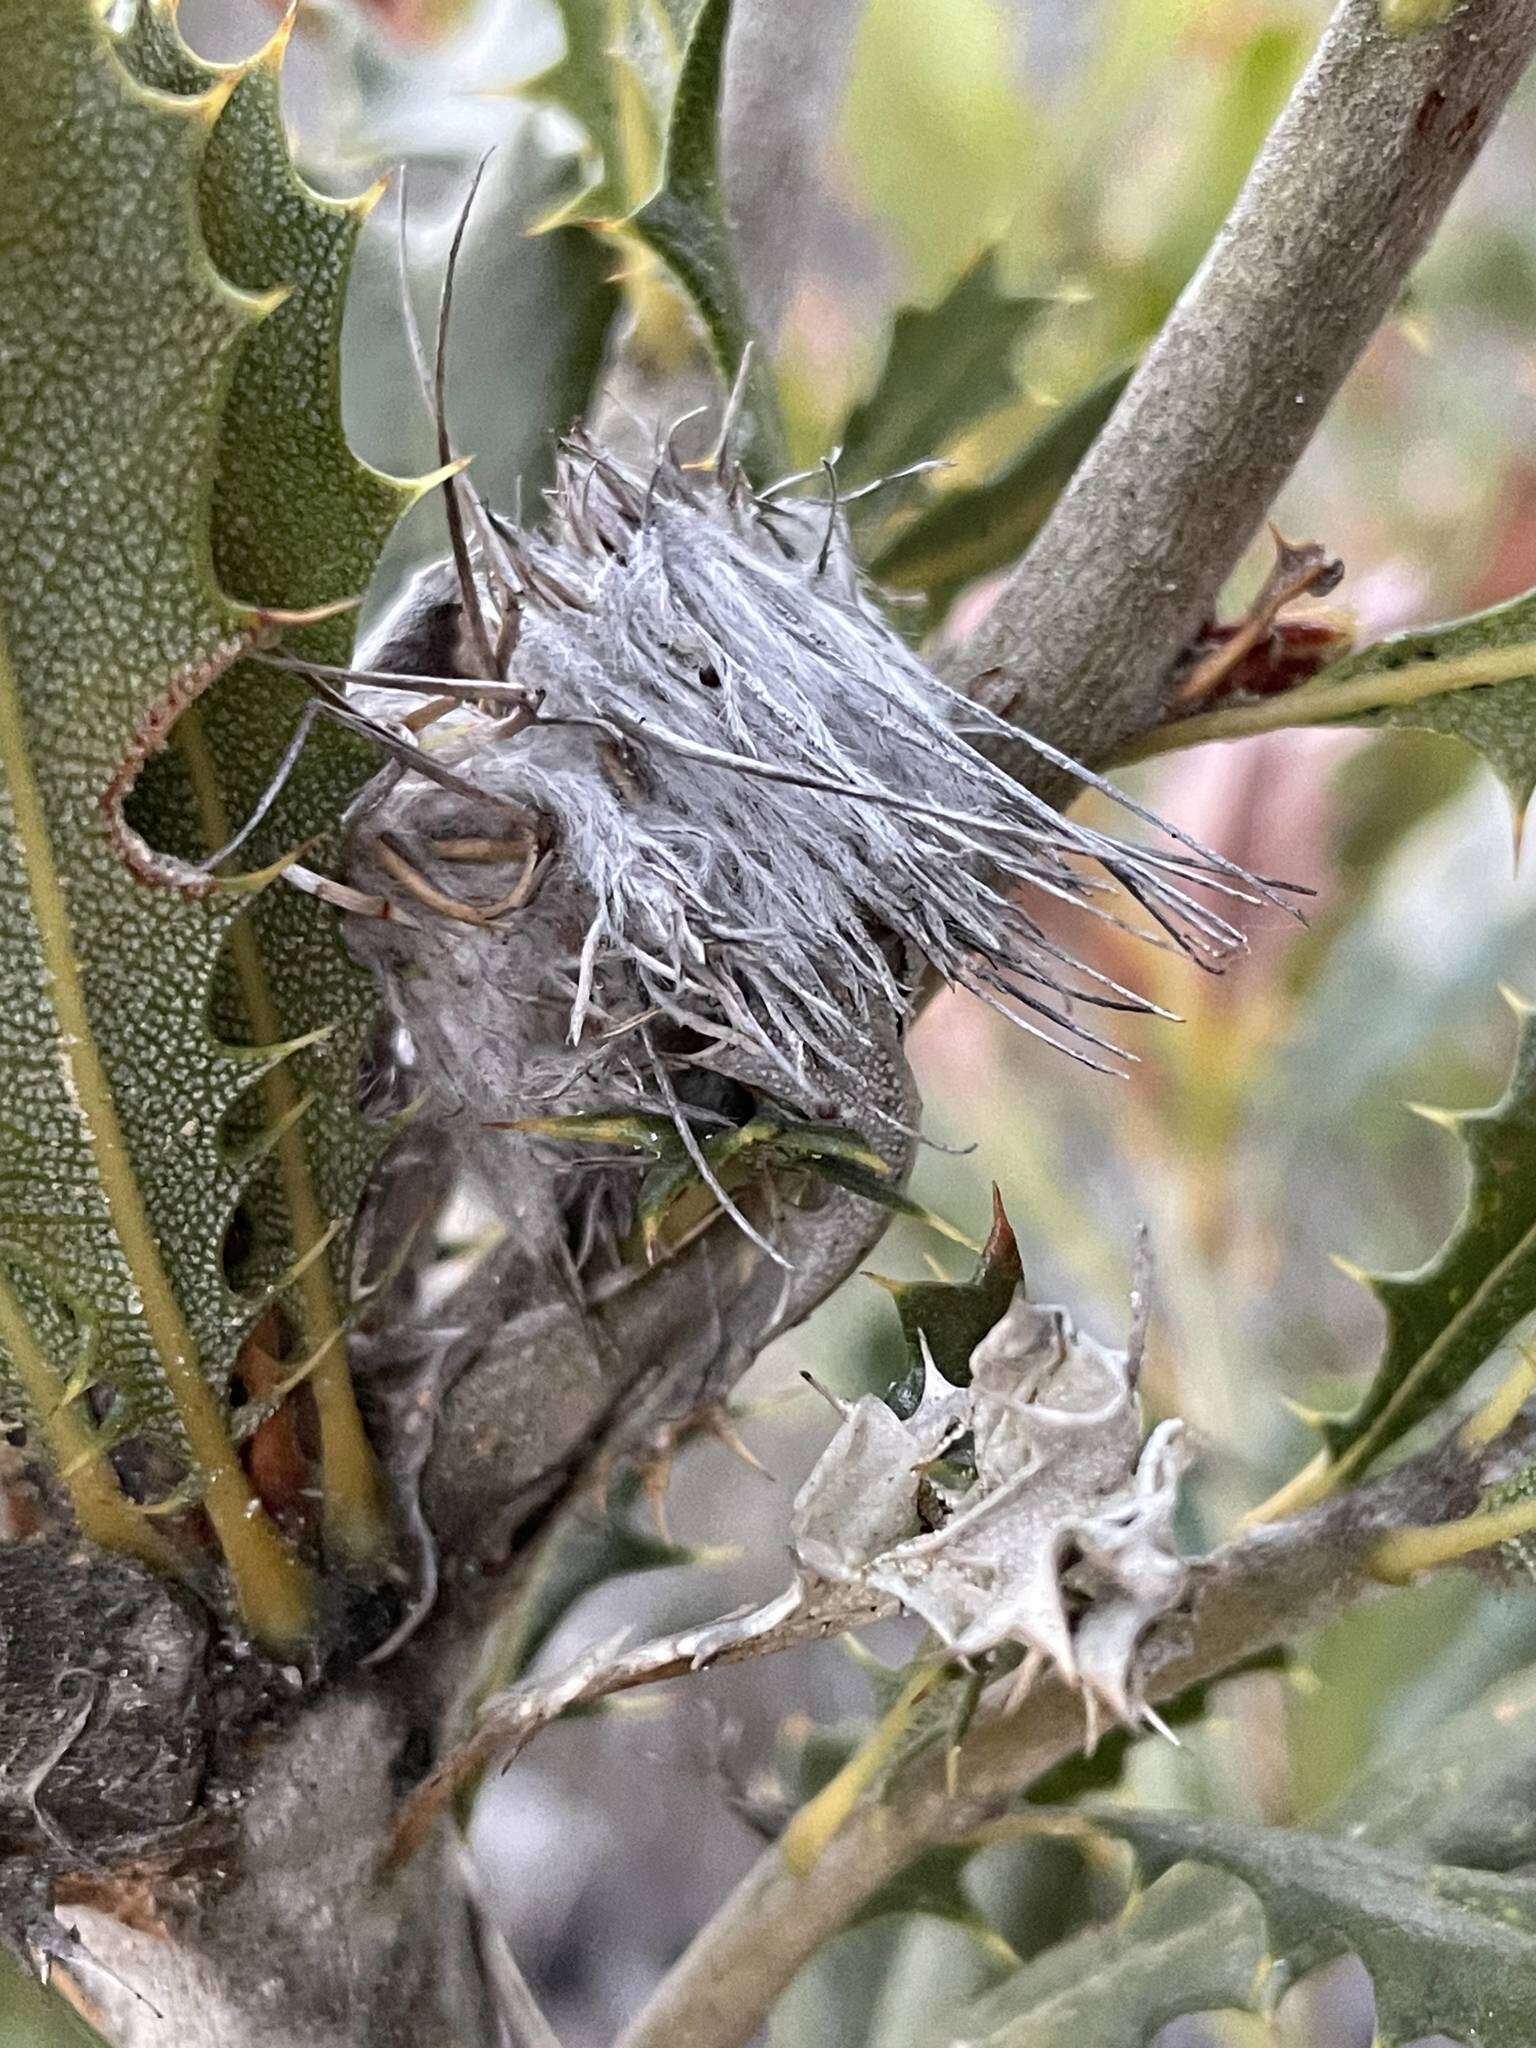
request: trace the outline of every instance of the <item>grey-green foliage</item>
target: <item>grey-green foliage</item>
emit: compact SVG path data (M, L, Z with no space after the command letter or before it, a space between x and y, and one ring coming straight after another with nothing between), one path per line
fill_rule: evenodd
M1099 433L1128 381L1129 371L1118 370L1069 401L1045 423L1023 449L975 486L937 493L910 518L875 538L869 560L870 571L885 589L925 598L924 625L936 624L964 585L1007 566L1024 553Z
M1398 2048L1427 2034L1448 2033L1476 2048L1529 2048L1532 2012L1536 2012L1536 1879L1449 1866L1303 1831L1169 1815L1118 1815L1104 1821L1108 1830L1129 1842L1149 1880L1188 1858L1226 1870L1252 1888L1263 1905L1269 1948L1289 1972L1299 1977L1345 1953L1357 1954L1372 1976L1382 2048Z
M56 971L45 962L39 892L58 875L76 931L61 936L85 977L106 976L94 997L107 1073L120 1077L127 1140L136 1159L164 1149L163 1132L188 1127L193 1134L168 1154L158 1185L144 1186L168 1262L186 1264L185 1314L204 1325L216 1372L229 1361L217 1246L230 1178L217 1152L218 1128L250 1074L209 1047L202 1010L221 936L237 905L208 912L138 885L107 844L100 802L140 727L174 680L250 632L248 619L213 588L204 510L215 462L222 404L238 346L258 312L218 278L189 226L207 118L152 106L114 63L84 5L39 1L10 15L3 91L7 348L3 538L7 769L0 790L0 936L7 968L0 1050L6 1109L1 1286L26 1274L38 1294L69 1303L94 1336L102 1370L149 1420L167 1418L173 1405L155 1366L87 1124L66 1074L67 1029L55 1008ZM19 805L25 775L52 830L46 844ZM99 536L134 535L134 549L102 547ZM117 195L127 186L137 201L126 217ZM76 1361L56 1359L63 1380Z
M1352 1413L1324 1425L1331 1455L1361 1469L1459 1390L1513 1328L1536 1307L1536 1018L1523 1001L1518 1004L1520 1030L1511 1079L1501 1099L1486 1110L1446 1117L1465 1147L1472 1176L1465 1207L1455 1230L1431 1260L1412 1273L1366 1276L1386 1314L1387 1332L1382 1359L1368 1392Z
M1007 293L999 286L997 249L984 249L933 307L905 307L896 314L885 359L874 387L849 416L841 434L840 482L855 487L925 459L937 457L961 434L1007 404L1016 394L1012 360L1015 348L1051 302Z
M363 594L389 534L418 492L356 460L342 433L337 365L343 309L364 208L322 199L299 182L290 161L280 112L278 65L262 61L241 74L212 134L199 183L200 221L210 256L222 274L248 291L282 288L288 296L240 351L223 423L213 497L212 566L224 590L297 609ZM306 1170L326 1221L347 1225L355 1214L385 1134L358 1114L358 1074L378 1010L373 981L348 959L336 920L290 889L264 890L249 912L277 1029L283 1040L324 1034L288 1062L295 1094L311 1101L302 1124ZM264 791L309 696L303 684L255 664L237 663L216 682L199 708L220 806L230 823L240 822ZM356 736L323 724L311 736L289 783L242 856L256 868L305 844L309 863L322 867L337 854L337 825L348 803L379 766L376 752ZM255 1148L241 1218L257 1235L245 1248L238 1275L246 1285L271 1285L298 1253L272 1149L261 1140L273 1106L254 1089L228 1125L230 1143ZM193 861L210 851L210 830L174 748L149 762L132 808L136 825L154 844ZM169 7L141 5L119 49L135 75L157 90L193 96L220 83L221 71L195 58L180 40ZM222 1036L236 1044L260 1035L226 954L215 986L212 1016ZM355 621L346 613L291 634L286 645L323 661L346 661ZM344 1282L351 1240L343 1226L329 1254L338 1285Z
M1536 1859L1536 1673L1529 1668L1491 1687L1476 1703L1406 1748L1379 1756L1305 1831L1104 1809L1101 1825L1132 1843L1149 1886L1124 1915L1041 1957L958 2015L942 2038L1000 2048L1140 2048L1171 2017L1216 2008L1258 2009L1289 1981L1341 1953L1358 1952L1374 1976L1382 2040L1391 2047L1442 2030L1478 2048L1526 2048L1536 1997L1536 1880L1519 1874Z
M1048 1948L998 1990L981 1999L959 2017L966 2042L1002 2048L1143 2048L1161 2026L1190 2012L1247 2008L1262 1979L1265 1951L1263 1913L1253 1894L1230 1878L1211 1870L1177 1869L1155 1881L1118 1920Z
M1320 681L1320 687L1357 685L1374 676L1383 684L1383 704L1354 722L1419 728L1445 734L1472 746L1487 759L1507 791L1516 813L1523 811L1536 785L1536 593L1529 593L1491 609L1441 625L1395 635L1335 664ZM1452 665L1466 658L1492 655L1513 663L1500 679L1436 690L1430 664ZM1410 667L1423 676L1422 688L1407 701L1392 702L1393 678Z
M475 485L487 503L510 514L521 504L533 519L553 475L555 434L588 411L619 302L614 253L583 225L557 226L537 235L529 232L555 188L561 162L546 155L540 137L524 125L488 163L467 228L457 267L448 355L447 410L453 451L470 456ZM403 315L392 195L360 244L347 303L344 355L347 428L355 443L409 469L435 464L435 432L410 355ZM430 344L452 227L472 167L459 165L448 208L413 192L408 215L408 270L417 325ZM386 599L408 567L446 551L441 506L435 501L399 527L382 563L373 605Z
M746 387L738 443L740 457L757 480L766 481L786 463L784 432L771 367L756 354L748 361L751 330L722 195L719 168L720 117L723 68L733 0L704 0L684 49L666 130L659 185L630 219L633 230L666 261L696 306L722 379L731 386L746 364Z
M327 1226L348 1223L370 1147L352 1083L367 998L318 908L189 885L161 856L208 851L264 778L296 712L295 698L237 659L268 629L254 604L300 607L356 596L388 527L415 492L355 462L339 431L334 364L348 257L361 208L317 200L287 166L270 59L216 80L173 47L167 7L140 17L138 39L116 46L86 0L31 0L10 12L0 114L6 321L4 567L0 572L0 838L7 973L0 1025L7 1171L0 1197L0 1328L8 1383L20 1389L93 1534L165 1561L163 1540L124 1507L81 1398L93 1384L112 1397L112 1438L130 1431L184 1456L260 1631L289 1640L304 1627L308 1594L238 1471L223 1393L239 1347L284 1268L306 1250L318 1284ZM151 853L117 815L137 770L205 690L199 832L160 840L150 774L131 822L158 840ZM335 833L341 806L368 770L354 749L320 746L273 816L284 849ZM288 1073L289 999L320 1008L311 1066ZM263 993L259 1017L229 959L248 939ZM263 1077L304 1107L278 1131L271 1091L251 1108ZM231 1258L230 1223L240 1209L254 1242L248 1271ZM282 1200L260 1169L271 1152L291 1158ZM345 652L346 627L317 627L316 651Z

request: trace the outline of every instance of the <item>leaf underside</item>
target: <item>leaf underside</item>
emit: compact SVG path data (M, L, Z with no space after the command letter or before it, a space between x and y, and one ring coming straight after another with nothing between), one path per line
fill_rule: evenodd
M1144 1873L1154 1878L1189 1857L1227 1871L1252 1888L1263 1905L1270 1949L1297 1978L1344 1954L1356 1954L1368 1970L1376 1992L1378 2036L1385 2048L1399 2048L1428 2034L1448 2034L1476 2048L1528 2048L1532 2012L1536 2010L1536 1878L1452 1866L1304 1831L1165 1815L1116 1815L1103 1819L1106 1830L1131 1843Z

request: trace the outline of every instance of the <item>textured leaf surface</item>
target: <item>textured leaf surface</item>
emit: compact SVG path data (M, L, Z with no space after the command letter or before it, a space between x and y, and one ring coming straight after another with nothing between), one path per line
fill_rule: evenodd
M885 361L872 393L851 414L841 435L840 480L854 486L892 473L912 463L938 455L958 437L1011 399L1016 388L1011 365L1013 349L1050 302L1006 293L998 286L996 249L987 249L932 307L905 307L896 316Z
M1320 687L1355 685L1376 676L1389 689L1410 670L1417 695L1401 703L1386 703L1357 722L1425 729L1460 739L1484 755L1505 787L1517 812L1523 811L1536 785L1536 594L1528 594L1487 611L1425 631L1397 635L1339 663L1320 679ZM1433 665L1450 664L1486 654L1506 655L1516 666L1499 680L1437 690Z
M217 268L198 229L225 148L224 190L258 173L249 132L219 132L234 106L226 79L210 92L149 93L128 76L86 0L21 0L8 14L8 61L0 81L0 176L4 176L3 435L9 486L0 507L0 935L7 969L0 1032L5 1127L0 1199L0 1341L9 1378L60 1461L77 1458L108 1504L91 1533L133 1542L133 1520L101 1459L91 1463L85 1388L110 1401L110 1439L131 1433L187 1457L253 1620L269 1637L293 1636L305 1623L302 1581L251 1498L231 1448L223 1391L260 1303L229 1285L225 1235L249 1188L232 1140L256 1084L279 1067L281 1051L224 1038L229 947L249 898L220 891L199 900L135 877L115 844L105 800L129 763L251 642L260 620L220 589L210 520L230 554L327 484L288 436L307 393L291 358L274 383L246 382L241 349L276 309ZM258 500L231 483L258 428L262 460L282 465ZM288 529L293 558L314 571L313 541ZM241 598L293 597L244 582L230 578ZM333 769L323 819L335 822ZM289 224L302 200L289 180Z
M633 46L644 31L634 18L634 0L558 0L566 44L562 59L523 88L532 96L560 107L583 129L586 144L580 164L578 185L550 214L549 225L569 219L614 223L626 218L655 174L659 142L656 110L642 74L635 68Z
M1035 1957L1001 1989L975 2002L957 2017L967 2048L1124 2048L1142 2048L1169 2021L1193 2012L1248 2008L1263 1974L1265 1943L1262 1908L1249 1890L1222 1874L1207 1870L1176 1870L1159 1879L1117 1922L1088 1931Z
M1457 738L1487 758L1520 815L1536 787L1536 592L1493 608L1443 625L1393 636L1333 665L1315 680L1273 697L1244 699L1158 727L1120 750L1121 762L1218 739L1234 739L1289 726L1329 724L1415 728Z
M1461 1388L1503 1339L1536 1305L1536 1016L1522 1004L1513 1074L1503 1097L1489 1109L1445 1118L1465 1145L1471 1176L1466 1205L1452 1235L1430 1261L1413 1273L1366 1277L1388 1317L1384 1352L1370 1389L1352 1414L1324 1425L1329 1452L1354 1470L1362 1468Z
M280 36L256 64L235 70L203 64L179 41L170 7L141 8L123 50L143 82L172 93L198 93L225 79L234 87L210 139L199 182L199 215L210 255L222 274L251 291L282 289L287 295L240 354L224 416L213 495L213 562L220 586L296 610L361 596L389 533L420 488L376 473L351 454L341 427L338 364L347 276L359 229L377 194L352 202L325 201L298 180L287 153L279 103ZM312 1380L325 1433L332 1532L346 1547L368 1550L371 1482L347 1387L341 1329L351 1227L385 1132L361 1117L357 1075L378 1011L373 980L347 957L335 920L296 892L276 888L260 895L222 960L213 998L214 1023L228 1041L285 1041L320 1034L247 1098L228 1126L230 1142L254 1154L241 1202L241 1284L270 1289L296 1260L307 1260L289 1302L297 1365L318 1358ZM257 801L283 755L309 695L302 683L262 666L238 662L211 690L180 748L159 757L147 770L137 812L145 836L192 859L214 850ZM327 724L313 731L285 791L240 858L259 865L305 845L309 863L323 865L345 807L379 764L366 742ZM290 634L287 646L330 663L347 661L354 628L350 612ZM310 1259L330 1236L326 1263Z
M752 333L720 185L719 130L724 57L732 0L560 0L567 49L560 62L526 89L563 107L585 131L588 141L580 189L549 220L582 220L632 233L666 263L697 313L725 384L735 385ZM783 429L773 377L765 361L751 363L739 435L741 456L758 477L785 466Z
M894 591L924 593L940 614L965 583L1013 563L1029 545L1118 400L1129 373L1119 371L1070 402L1002 469L977 487L942 493L877 549L868 567L878 582Z
M559 61L515 89L519 94L560 107L583 131L585 145L578 167L577 183L549 214L547 224L573 219L610 227L624 222L657 182L663 138L674 101L682 57L704 0L555 0L566 44Z

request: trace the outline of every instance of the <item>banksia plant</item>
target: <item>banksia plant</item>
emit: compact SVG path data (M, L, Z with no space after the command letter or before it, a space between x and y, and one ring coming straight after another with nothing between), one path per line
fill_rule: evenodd
M342 329L362 227L384 188L325 198L294 168L279 97L293 14L247 62L210 65L183 42L172 1L10 0L0 73L0 1461L0 1939L122 2048L553 2048L464 1840L474 1792L556 1719L638 1687L905 1620L904 1666L855 1650L876 1697L868 1727L781 1731L772 1773L726 1794L767 1841L763 1862L623 2029L618 2048L742 2048L808 1958L844 1927L912 1911L953 1919L1006 1982L933 2018L935 2044L1141 2040L1173 2013L1254 2004L1345 1948L1373 1970L1383 2041L1441 2028L1483 2048L1524 2048L1536 1994L1523 1700L1499 1696L1423 1768L1412 1814L1369 1783L1298 1830L1093 1804L1233 1678L1386 1586L1464 1559L1507 1582L1529 1572L1536 1516L1529 1360L1468 1390L1536 1305L1536 1053L1524 996L1513 1077L1491 1110L1450 1115L1472 1171L1465 1214L1426 1266L1369 1279L1389 1325L1376 1375L1301 1472L1225 1536L1176 1402L1202 1361L1148 1357L1155 1267L1137 1236L1123 1346L1031 1293L1013 1223L1047 1214L1048 1144L1016 1163L969 1276L884 1279L895 1361L852 1398L806 1374L831 1411L782 1520L788 1579L769 1600L664 1632L571 1644L583 1595L616 1577L700 1561L667 1530L667 1472L697 1434L752 1457L729 1397L747 1366L869 1260L893 1214L953 1251L971 1232L913 1192L924 1126L907 1033L936 989L959 990L1091 1071L1059 1084L1109 1092L1186 999L1304 896L1160 819L1104 771L1171 749L1299 724L1420 726L1481 747L1519 807L1536 784L1534 598L1349 653L1332 549L1282 540L1253 601L1224 617L1221 587L1354 355L1386 312L1536 39L1532 0L1344 1L1219 243L1133 374L1116 347L1023 445L1017 357L1045 312L984 248L931 303L900 310L871 389L817 429L771 344L789 281L763 189L808 180L853 22L822 0L561 0L564 58L502 91L557 113L435 222L436 334L417 333L420 234L400 191L400 352L419 384L432 473L398 478L361 461L342 430ZM544 294L523 325L561 334L519 493L485 488L456 436L455 296L533 249ZM1150 1886L1141 1915L1023 1965L962 1881L973 1853L1041 1833L1118 1842ZM1238 1037L1201 999L1165 1173L1186 1193L1219 1152L1245 1085ZM450 552L408 579L379 569L399 520L428 498ZM388 100L403 63L352 17L359 111ZM1169 1262L1216 1276L1232 1177ZM769 133L793 69L805 98L798 144ZM430 40L439 10L395 10L401 31ZM1128 1130L1167 1109L1133 1081Z

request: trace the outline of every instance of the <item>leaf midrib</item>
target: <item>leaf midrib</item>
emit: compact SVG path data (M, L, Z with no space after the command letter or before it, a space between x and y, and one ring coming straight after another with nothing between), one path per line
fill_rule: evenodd
M1364 1431L1334 1462L1336 1477L1357 1469L1385 1447L1381 1440L1395 1416L1438 1364L1442 1357L1518 1261L1536 1252L1536 1219L1532 1220L1425 1349L1419 1353L1408 1373ZM1407 1278L1426 1278L1433 1268L1427 1268Z
M56 1048L71 1111L82 1130L125 1264L139 1297L141 1314L195 1461L207 1480L206 1504L253 1625L273 1643L300 1640L308 1627L310 1603L307 1581L251 1492L218 1404L203 1374L197 1343L173 1292L140 1190L86 998L72 921L29 743L20 692L0 620L0 767L14 819L14 839L58 1027ZM217 645L211 667L234 659L247 643L246 635L228 635Z
M1164 724L1127 742L1111 756L1110 766L1126 765L1162 753L1219 740L1240 739L1282 729L1323 724L1347 724L1379 712L1470 689L1536 677L1536 641L1528 640L1508 646L1479 649L1463 655L1406 661L1397 668L1375 670L1334 683L1324 677L1270 697L1245 702Z

